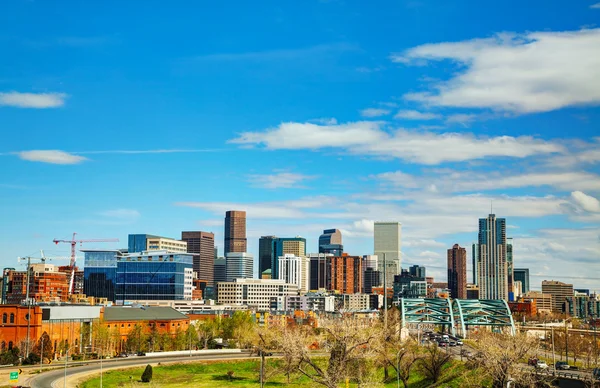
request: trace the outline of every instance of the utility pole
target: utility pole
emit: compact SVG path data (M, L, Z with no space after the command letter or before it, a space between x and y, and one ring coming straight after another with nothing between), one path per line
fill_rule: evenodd
M565 349L566 357L566 362L568 366L568 333L567 320L566 318L564 322L565 324L565 345L566 345Z
M387 268L386 261L386 253L383 253L383 285L384 307L384 327L387 331L388 323L388 315L387 296L387 285L386 266Z

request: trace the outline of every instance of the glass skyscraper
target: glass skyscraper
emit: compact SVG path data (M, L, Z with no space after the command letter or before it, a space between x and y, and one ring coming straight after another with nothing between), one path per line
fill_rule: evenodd
M341 256L343 252L342 237L341 232L337 229L328 229L323 231L323 234L319 238L319 253L330 253L336 256Z
M479 291L479 299L499 299L508 300L509 293L508 282L508 269L506 251L506 220L503 218L496 218L495 214L491 214L486 218L479 219L478 250L478 258L477 267Z
M525 293L529 292L530 288L529 277L529 269L525 268L523 269L519 269L515 268L513 271L513 275L514 281L520 281L522 285L522 289L523 293Z
M115 301L115 289L117 270L117 258L128 252L125 250L83 250L85 263L84 274L84 294L100 298L106 298L110 301Z

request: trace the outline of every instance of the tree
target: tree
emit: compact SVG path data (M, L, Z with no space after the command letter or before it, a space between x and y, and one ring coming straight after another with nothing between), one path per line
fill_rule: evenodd
M277 328L276 348L282 353L281 363L282 361L281 371L285 374L288 385L290 383L291 375L298 371L298 368L301 361L301 356L303 352L309 345L307 330L301 327L290 328L285 327L281 328Z
M48 333L44 331L42 335L34 347L33 346L32 353L36 355L37 361L44 359L51 360L53 357L53 346L50 339Z
M6 349L4 352L0 353L0 364L5 365L16 365L18 364L20 359L19 357L20 351L18 347L14 347L11 349Z
M197 349L198 343L198 338L199 338L197 330L195 325L190 323L185 333L187 343L192 347L196 347Z
M175 350L184 350L187 348L188 340L187 341L186 333L178 327L176 330L175 334L172 338L173 346L171 347Z
M437 383L443 373L444 366L449 363L452 357L449 353L441 351L437 345L433 344L425 347L424 356L419 360L419 364L422 370L428 378L432 380L433 383Z
M371 322L365 322L343 317L330 322L323 322L324 326L321 329L323 336L325 348L330 352L326 367L322 367L308 352L306 346L301 349L299 366L298 370L313 381L328 388L336 388L340 382L351 375L348 370L349 365L363 360L370 355L370 343L374 340L375 336Z
M142 351L145 347L146 342L146 335L144 329L140 323L136 323L129 332L127 336L126 346L128 351L133 352L138 352Z
M153 370L151 365L149 364L148 364L145 369L141 377L141 381L145 383L147 383L151 382L153 374Z
M218 318L214 319L210 319L202 321L198 324L197 331L197 336L203 344L203 349L208 349L208 345L210 341L217 337L222 330L221 325L221 320ZM230 331L233 333L233 330Z

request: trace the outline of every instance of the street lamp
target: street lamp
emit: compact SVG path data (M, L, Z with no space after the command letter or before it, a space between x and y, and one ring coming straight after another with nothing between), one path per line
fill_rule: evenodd
M94 349L98 350L98 349L102 352L100 355L100 388L102 388L103 384L103 367L102 363L104 351L104 348L97 346L90 345L85 347L87 350L87 348ZM65 376L65 383L66 381L66 374Z
M65 388L67 387L66 383L67 373L67 367L68 363L69 351L74 348L76 348L80 345L72 345L66 349L66 356L64 370L64 375L63 388Z
M396 365L397 369L397 388L400 388L400 354L403 350L404 352L404 347L397 352L396 362L397 361Z

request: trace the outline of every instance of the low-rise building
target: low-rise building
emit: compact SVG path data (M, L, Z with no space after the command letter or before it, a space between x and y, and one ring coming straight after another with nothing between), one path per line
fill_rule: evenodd
M553 300L552 295L543 293L539 291L530 291L522 296L520 300L524 302L533 301L535 302L537 313L551 313L553 310Z
M237 305L244 305L259 310L267 310L271 309L271 298L281 296L298 295L298 285L287 283L283 280L279 279L239 279L229 282L221 282L217 284L217 288L218 300L220 304Z

